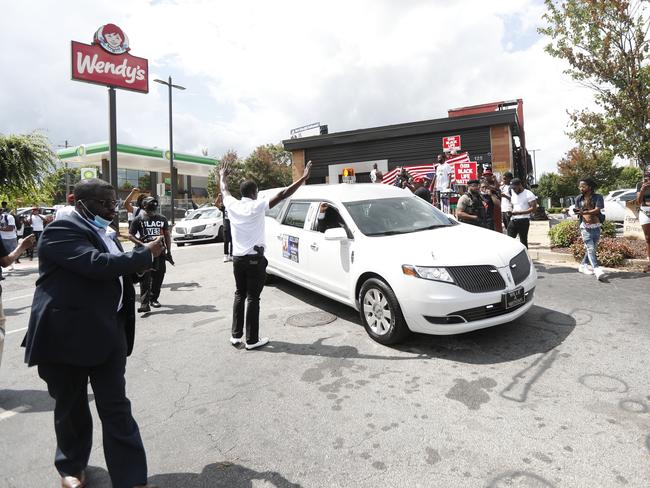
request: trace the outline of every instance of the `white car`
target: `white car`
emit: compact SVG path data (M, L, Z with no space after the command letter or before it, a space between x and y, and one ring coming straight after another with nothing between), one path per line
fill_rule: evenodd
M204 207L194 211L190 218L183 219L173 227L171 237L173 242L178 246L183 246L187 243L202 242L210 241L215 242L223 240L223 217L221 211L215 207Z
M537 275L526 249L519 241L496 232L457 222L406 190L386 185L360 184L304 185L291 197L269 211L266 218L267 272L286 279L358 310L367 333L377 342L388 344L400 341L409 331L428 334L456 334L509 322L519 317L532 307ZM318 217L320 204L327 203L330 208L320 223ZM261 192L261 198L274 196L278 189Z

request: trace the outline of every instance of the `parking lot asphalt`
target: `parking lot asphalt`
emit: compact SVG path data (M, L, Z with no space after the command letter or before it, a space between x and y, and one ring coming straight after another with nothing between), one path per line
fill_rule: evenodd
M163 307L138 320L135 350L127 365L127 388L147 451L150 481L164 487L489 487L650 487L650 375L647 361L650 344L648 277L636 273L615 274L605 284L575 272L575 268L537 264L539 277L534 308L514 323L456 336L414 336L396 347L383 347L368 338L354 310L282 280L274 280L262 293L261 332L271 338L270 346L254 351L237 350L228 343L234 282L230 263L222 263L222 246L213 244L174 249L175 267L169 266L160 300ZM58 487L54 466L53 403L35 369L24 366L20 345L27 323L36 272L35 264L25 263L2 282L8 334L0 374L0 487ZM95 435L89 470L89 487L110 487L101 445L100 423L94 411Z

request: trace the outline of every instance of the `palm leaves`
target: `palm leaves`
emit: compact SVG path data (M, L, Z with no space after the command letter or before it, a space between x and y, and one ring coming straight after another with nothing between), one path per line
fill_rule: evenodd
M35 188L50 171L54 166L56 157L46 136L37 132L24 135L0 135L0 187L2 192L8 194L27 191Z

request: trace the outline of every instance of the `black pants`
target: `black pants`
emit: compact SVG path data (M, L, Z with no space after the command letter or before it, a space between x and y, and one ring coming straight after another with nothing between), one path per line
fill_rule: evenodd
M507 229L505 230L507 231L509 225L510 219L511 221L512 213L510 212L502 212L501 214L502 216L503 228Z
M147 468L146 457L138 426L131 413L131 405L125 393L126 335L103 364L88 367L48 363L38 365L38 374L47 384L49 394L55 399L54 419L57 444L55 458L55 466L61 475L77 475L87 467L92 445L93 424L88 401L88 379L90 379L96 407L102 424L103 446L107 468L114 488L132 488L133 486L146 484L147 476ZM124 327L122 322L119 327Z
M511 219L508 226L507 231L508 236L515 238L518 236L522 244L528 249L528 235L530 224L530 219L525 218L523 219Z
M232 245L231 228L229 219L224 219L223 224L223 233L224 255L232 255Z
M155 269L148 271L142 276L140 284L140 299L141 305L146 305L151 303L151 301L157 301L160 295L161 288L166 270L166 262L163 256L154 259L153 266Z
M260 295L265 284L267 261L265 257L253 255L233 257L233 268L236 287L233 308L232 337L239 338L243 337L244 319L244 297L246 300L246 312L245 316L246 330L246 342L252 344L259 341L259 323Z

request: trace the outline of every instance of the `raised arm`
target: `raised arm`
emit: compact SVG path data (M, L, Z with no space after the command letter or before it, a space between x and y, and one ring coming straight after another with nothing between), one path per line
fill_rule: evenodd
M223 163L219 172L220 180L220 190L222 195L224 199L227 197L231 196L231 195L227 187L227 177L230 172L230 164L227 162Z
M297 190L309 177L312 165L311 159L306 165L302 177L288 187L282 190L272 198L270 199L269 204L269 208L273 208L275 206L283 200L289 197L294 194Z
M135 196L136 193L139 193L139 188L135 187L131 191L124 201L123 205L127 212L132 213L135 211L131 202Z

